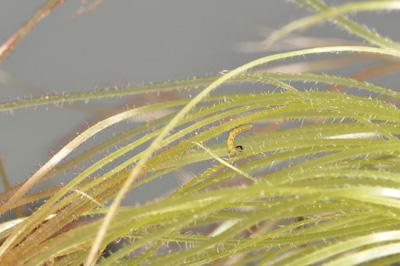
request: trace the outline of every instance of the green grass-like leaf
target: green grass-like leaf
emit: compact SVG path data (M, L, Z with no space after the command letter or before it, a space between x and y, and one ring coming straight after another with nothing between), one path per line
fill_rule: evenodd
M345 12L399 8L398 1L376 1L353 3L331 8L318 0L304 1L298 2L320 13L293 23L271 35L270 43L295 30L311 26L322 20L331 19L344 28L378 47L356 46L322 47L275 54L258 59L219 76L112 90L55 95L0 104L0 111L12 112L17 109L41 105L138 94L148 92L182 92L172 100L149 104L113 115L90 127L68 143L20 187L12 188L0 196L5 203L0 206L2 214L34 201L45 200L43 204L29 216L0 224L0 265L43 265L50 262L59 265L173 265L203 265L211 263L225 265L299 265L322 264L327 265L373 263L393 262L399 260L400 156L400 110L394 105L400 98L399 92L368 82L326 74L304 73L265 73L254 69L270 62L308 55L348 53L372 54L395 61L400 57L399 44L378 35L344 16ZM146 204L120 207L121 201L128 191L196 164L202 167L189 181ZM118 127L128 119L157 112L162 115L111 137L91 149L76 155L75 149L107 128ZM74 167L85 164L95 159L66 184L36 193L27 194L33 187ZM236 135L235 143L244 146L244 152L229 155L225 138L233 127L248 123L253 125L252 131ZM265 92L219 93L219 87L234 84L245 88L249 83ZM327 85L347 86L367 91L369 98L345 92L324 91ZM101 256L107 245L122 239L125 244L107 257ZM301 90L292 81L318 83L319 91ZM198 94L192 98L183 89L195 90ZM101 152L112 147L116 147L106 155ZM266 90L272 86L277 89L273 92Z

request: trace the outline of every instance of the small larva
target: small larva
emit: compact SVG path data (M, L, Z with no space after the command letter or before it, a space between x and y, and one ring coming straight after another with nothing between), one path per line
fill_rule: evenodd
M244 149L243 146L239 145L235 147L234 144L235 137L242 132L246 131L251 130L252 126L252 124L242 124L244 125L240 125L232 129L227 139L227 145L228 151L230 154L234 154L243 150Z

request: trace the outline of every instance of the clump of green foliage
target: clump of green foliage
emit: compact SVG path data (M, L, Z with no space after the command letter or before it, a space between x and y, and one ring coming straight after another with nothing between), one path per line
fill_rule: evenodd
M389 264L400 260L400 174L400 111L395 105L400 98L400 93L389 88L346 77L315 73L271 73L259 67L274 61L310 55L331 55L324 61L335 67L334 58L341 57L374 55L375 64L397 64L400 57L400 45L347 18L343 13L400 8L400 1L373 1L352 3L330 8L319 0L298 1L300 5L313 9L317 14L294 22L272 34L265 44L272 45L291 32L308 27L328 19L374 46L349 46L317 47L270 55L251 62L219 76L112 90L49 96L0 104L0 112L47 104L155 92L172 92L176 99L147 105L121 112L88 128L59 151L25 183L2 194L1 214L31 202L46 199L45 203L29 216L3 223L0 232L0 265L37 265L51 263L58 265L79 265L85 262L89 265L189 265L295 265L323 264L328 265L367 263L371 265ZM166 174L200 162L207 162L207 167L175 191L144 205L120 207L121 200L128 191ZM77 147L106 128L150 112L159 112L163 115L112 137L81 154L62 162ZM114 145L119 148L85 168L69 183L36 193L27 194L32 187L88 160ZM245 147L241 153L229 154L226 145L227 132L241 124L253 124L251 131L238 136L235 141ZM240 84L244 93L210 93L230 84ZM105 258L103 253L107 245L121 239L126 244ZM274 92L247 92L245 88L248 83L263 88L275 86ZM319 90L299 90L296 81L318 85ZM355 88L368 92L369 98L353 94L345 88ZM197 95L191 99L187 89L197 90ZM108 170L107 166L118 158L120 163ZM368 73L368 69L361 69L359 73ZM135 155L122 157L129 152Z

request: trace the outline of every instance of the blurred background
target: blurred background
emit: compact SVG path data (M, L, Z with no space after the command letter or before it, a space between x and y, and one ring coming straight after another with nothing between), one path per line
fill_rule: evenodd
M78 0L69 0L60 5L32 29L0 65L0 103L40 96L162 82L217 75L220 71L233 69L252 60L271 54L296 48L283 46L263 52L261 43L273 29L277 29L294 20L312 14L307 10L289 1L275 0L259 0L245 1L235 0L205 1L161 0L139 1L104 1L91 12L76 16L88 4ZM125 98L92 100L88 103L58 106L42 106L0 114L0 152L6 172L13 186L23 182L51 157L52 152L56 152L79 133L97 121L134 105ZM30 19L33 15L46 1L0 1L0 44L4 42ZM367 12L350 16L355 20L372 28L395 41L400 41L398 33L399 14L383 12L379 14ZM346 39L356 44L360 40L328 22L298 34L309 37ZM179 183L178 177L162 178L150 189L142 188L130 197L134 204L148 200ZM74 173L48 181L42 186L49 187L71 180L78 170ZM376 83L394 89L399 81L395 74ZM349 1L325 1L331 5L343 4ZM4 186L0 183L0 191L4 192ZM88 149L94 141L82 149ZM127 129L134 124L126 124ZM109 134L114 134L110 128ZM102 140L100 135L96 140Z

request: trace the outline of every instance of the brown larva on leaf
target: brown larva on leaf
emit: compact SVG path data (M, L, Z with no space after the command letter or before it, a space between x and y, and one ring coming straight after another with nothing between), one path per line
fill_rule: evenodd
M236 136L242 132L246 131L251 130L252 126L252 124L242 124L244 125L240 125L232 129L227 139L227 144L228 152L231 154L236 154L236 153L241 151L244 149L243 146L239 145L238 146L234 146L234 141Z

